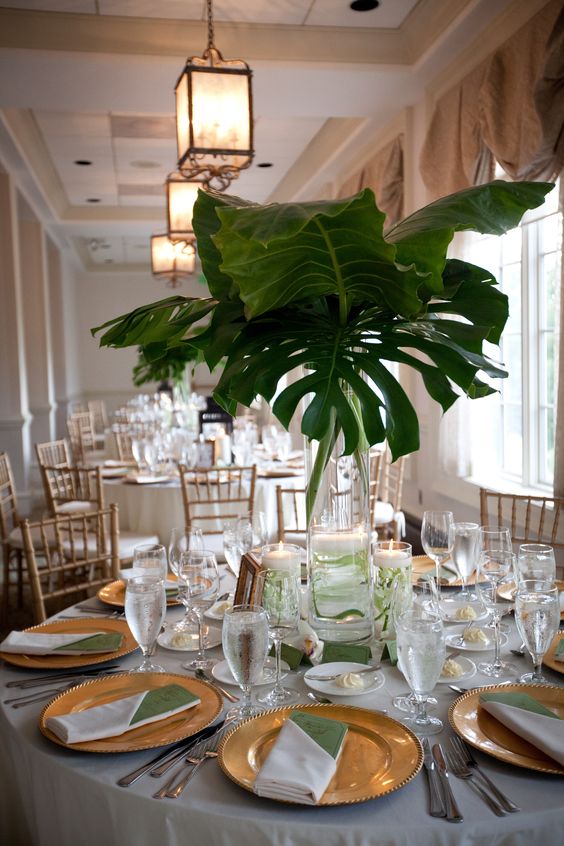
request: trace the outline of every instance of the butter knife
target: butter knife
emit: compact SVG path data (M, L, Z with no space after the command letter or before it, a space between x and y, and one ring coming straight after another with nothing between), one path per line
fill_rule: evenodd
M429 812L431 816L438 817L446 817L446 812L443 800L439 776L434 759L432 755L428 738L424 737L422 742L424 757L424 765L427 775L429 790Z
M442 749L439 743L433 746L433 756L437 766L445 800L446 816L447 821L452 822L461 823L463 819L451 789L448 777L448 773Z

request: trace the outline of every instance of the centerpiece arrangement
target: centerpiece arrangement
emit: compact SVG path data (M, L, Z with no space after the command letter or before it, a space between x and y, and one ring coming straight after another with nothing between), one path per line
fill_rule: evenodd
M103 331L101 345L119 347L146 344L160 361L189 349L201 353L210 369L226 358L213 398L233 415L239 403L249 407L258 395L273 403L272 412L286 428L304 400L301 428L308 442L306 507L311 528L309 548L310 612L315 628L334 639L361 639L371 627L367 448L386 441L393 459L419 449L419 428L416 410L389 366L396 363L418 370L428 393L446 411L462 393L474 399L494 392L487 379L506 377L505 370L483 353L484 340L498 345L508 314L508 303L489 270L446 256L455 231L467 230L500 235L517 225L526 210L541 205L552 184L494 182L445 197L408 216L384 233L385 216L378 208L370 188L351 198L336 201L259 205L236 197L200 191L192 219L209 298L170 297L118 317L91 331ZM300 375L280 390L282 377Z

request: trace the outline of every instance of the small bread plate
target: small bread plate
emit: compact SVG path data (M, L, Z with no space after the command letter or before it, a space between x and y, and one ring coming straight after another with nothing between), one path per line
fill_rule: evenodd
M189 652L199 650L199 639L198 634L193 632L183 633L177 633L172 627L166 629L157 637L157 643L162 647L169 650L183 652ZM222 640L222 633L220 628L204 626L203 628L206 648L212 648L220 644ZM182 637L184 645L173 645L172 640L176 637Z
M218 602L213 605L204 613L204 617L216 621L222 621L226 609L232 607L233 603L233 598L231 595L228 600Z
M453 660L460 665L463 671L461 675L455 677L451 676L441 675L438 680L438 683L449 684L453 683L457 684L462 681L465 681L473 677L476 673L476 666L472 660L464 656L456 656ZM450 658L447 654L447 660Z
M331 662L317 665L308 669L304 675L304 680L309 687L321 693L342 696L357 696L372 693L382 687L385 682L384 674L375 668L373 672L364 672L367 665L355 662ZM364 671L359 677L363 683L363 687L344 687L336 683L337 679L329 681L317 681L314 676L328 675L334 673L345 674L358 672L360 670Z
M252 793L255 779L283 725L294 710L305 710L317 716L341 721L347 724L348 729L337 765L337 770L317 807L358 803L386 795L404 786L418 774L422 766L423 756L421 744L409 729L396 720L363 708L333 704L329 705L298 705L270 710L242 722L223 739L218 750L218 761L223 772L240 787Z
M97 632L113 633L117 632L122 635L121 645L117 650L110 652L75 655L54 654L38 655L28 655L16 653L0 653L0 657L10 664L21 667L33 669L72 669L112 661L134 651L138 646L125 620L94 617L52 621L24 630L44 634L66 634L83 633L87 635Z
M478 601L468 602L453 597L442 599L440 603L440 611L443 621L449 623L465 624L466 625L470 622L479 622L488 618L489 614L488 610ZM472 620L458 615L469 613L466 609L470 609L475 615Z
M227 684L238 686L229 668L227 661L224 660L214 665L211 670L212 674L217 681ZM263 685L274 684L275 680L275 669L276 665L275 658L267 656L261 676L258 681L254 682L253 686L259 686ZM281 679L286 677L290 669L289 665L285 661L281 661Z
M123 609L125 605L125 597L126 583L122 580L116 580L100 588L97 593L97 598L102 602L111 606ZM179 606L181 602L174 593L167 588L167 606ZM167 578L174 580L175 576L169 575Z
M556 651L559 645L564 642L564 631L562 631L557 634L543 659L543 664L558 673L564 674L564 660L556 660ZM564 659L564 652L561 657ZM559 648L564 649L564 645Z
M493 651L495 647L494 634L492 629L485 628L477 626L472 626L471 630L481 630L487 639L486 642L481 641L477 642L464 640L460 641L460 637L467 627L463 625L450 629L451 633L446 636L445 640L447 647L470 652L486 652ZM500 646L503 647L507 642L507 635L500 633Z
M45 707L40 716L39 725L41 732L50 740L69 749L86 752L111 753L134 751L167 745L189 737L212 723L223 708L223 700L220 693L208 683L182 675L167 673L126 673L96 679L74 687L58 696ZM199 697L200 703L184 712L178 713L128 731L118 736L70 744L61 741L47 726L46 721L48 717L78 712L144 691L159 688L173 683L178 684Z
M464 694L453 703L449 711L449 719L452 729L469 744L483 752L509 764L546 773L564 775L564 766L553 759L512 731L481 707L480 702L480 694L484 692L514 692L527 694L555 713L560 719L564 719L564 688L550 685L505 684L473 689Z

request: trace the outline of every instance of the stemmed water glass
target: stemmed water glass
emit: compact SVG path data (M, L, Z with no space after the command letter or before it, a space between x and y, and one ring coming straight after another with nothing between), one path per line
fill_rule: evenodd
M258 575L257 595L262 596L261 603L266 612L271 638L275 644L276 667L275 687L267 694L258 697L258 702L274 707L296 701L298 697L297 693L283 687L281 683L281 647L283 639L298 627L300 606L300 582L297 567L287 569L269 569L261 571Z
M439 678L445 659L446 650L443 624L439 616L434 615L429 609L422 615L418 609L412 609L401 614L396 622L398 657L399 666L411 690L415 696L415 713L404 719L416 734L425 735L435 734L443 729L442 720L427 714L427 701Z
M400 576L395 578L392 587L390 610L391 622L397 638L397 623L403 613L412 610L422 618L439 616L439 607L438 594L435 579L429 578L419 583L417 592ZM406 694L400 694L393 697L392 703L397 710L404 712L414 712L417 702L414 692L410 692ZM427 696L427 706L437 704L436 697Z
M194 660L181 666L187 669L196 669L207 670L214 666L216 660L206 657L203 623L203 614L216 600L219 589L219 577L217 563L214 553L210 550L196 551L190 550L181 554L179 569L179 576L187 597L187 608L195 614L198 624L199 648L198 654Z
M468 522L456 522L453 527L454 537L452 552L452 559L462 582L462 588L457 597L457 601L474 602L478 599L476 595L468 590L468 581L477 568L479 551L480 529L479 524Z
M483 604L491 614L494 628L494 646L495 650L493 662L481 662L478 666L478 670L489 677L498 678L515 670L514 666L501 660L500 653L500 624L502 613L502 607L498 600L498 589L513 574L515 565L515 555L505 550L499 549L481 553L478 571L478 592Z
M515 599L515 619L518 630L533 662L533 672L524 674L519 678L519 682L529 682L539 684L548 684L541 672L541 666L543 658L559 628L560 617L559 596L558 589L551 580L528 579L519 582Z
M156 642L164 621L166 610L166 594L163 580L149 576L132 578L127 582L125 594L125 614L127 623L135 639L141 648L143 656L142 663L131 672L164 672L164 668L152 662L151 658Z
M186 609L183 619L170 628L175 632L196 633L197 629L197 619L191 608L187 590L183 587L179 569L182 554L188 551L203 551L204 546L202 530L198 528L192 528L189 532L182 528L172 528L168 551L170 568L178 580L178 597Z
M435 563L437 587L440 595L440 569L449 557L452 551L454 542L454 520L452 511L425 511L423 518L421 530L421 538L424 551Z
M528 580L533 579L554 581L556 577L556 567L554 549L549 545L537 543L528 543L520 545L517 561L517 581Z
M484 554L497 552L498 550L512 552L513 550L510 531L508 527L492 526L480 526L479 556L480 554L480 562ZM499 631L506 633L509 631L509 627L499 623ZM495 625L493 622L488 625Z
M256 715L259 710L252 702L252 686L257 683L261 676L269 645L268 621L265 609L254 605L238 605L226 610L223 620L222 637L223 652L233 676L243 693L243 700L239 706L230 710L228 716L234 715L239 719Z
M132 567L135 575L156 577L163 581L167 578L168 567L166 550L164 546L160 544L142 544L135 547L134 551Z

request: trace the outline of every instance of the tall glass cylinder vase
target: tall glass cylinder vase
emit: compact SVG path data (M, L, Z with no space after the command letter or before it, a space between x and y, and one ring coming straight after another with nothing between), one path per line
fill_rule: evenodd
M357 451L351 455L343 455L344 445L343 435L339 433L327 442L306 442L306 466L308 522L308 556L309 622L322 641L355 642L370 639L373 629L373 609L371 575L369 559L369 472L368 451Z

